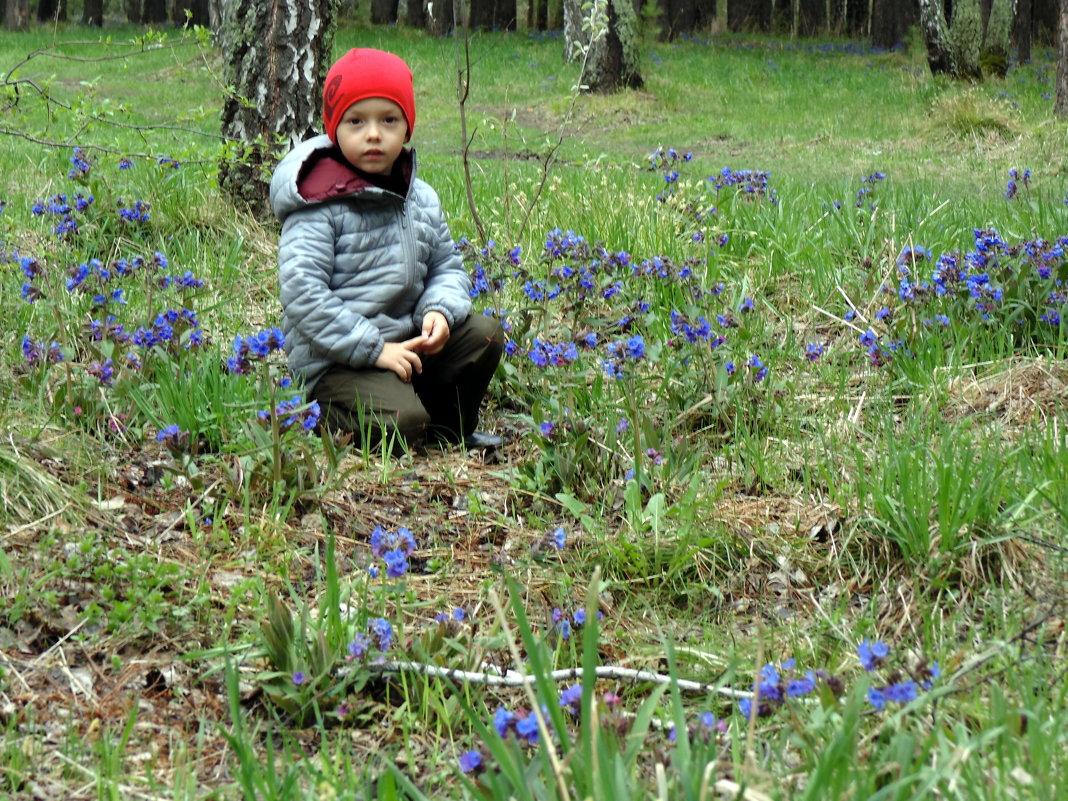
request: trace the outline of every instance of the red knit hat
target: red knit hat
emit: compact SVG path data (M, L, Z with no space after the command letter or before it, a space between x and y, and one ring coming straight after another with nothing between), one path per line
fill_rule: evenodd
M415 104L411 70L401 58L393 54L374 49L359 48L351 50L335 62L327 74L323 94L323 119L327 135L336 144L336 129L345 113L352 104L364 99L375 97L386 98L398 104L406 117L409 138L415 126Z

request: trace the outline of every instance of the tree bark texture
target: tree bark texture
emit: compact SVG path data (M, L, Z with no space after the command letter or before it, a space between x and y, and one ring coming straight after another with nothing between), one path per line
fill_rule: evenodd
M30 12L28 0L7 0L3 10L4 27L9 30L16 31L21 31L26 29L28 25Z
M1013 38L1016 44L1018 60L1023 64L1031 61L1031 49L1032 9L1031 0L1017 0L1017 11L1014 22L1013 31Z
M98 27L103 25L104 0L85 0L83 7L82 24Z
M592 92L607 93L623 88L640 89L643 85L639 67L639 31L637 17L631 0L607 0L606 6L607 18L607 32L591 43L580 82Z
M1054 111L1057 117L1063 119L1068 118L1068 0L1060 0L1058 18L1057 53L1056 86Z
M563 0L563 10L564 56L566 62L573 62L581 58L587 34L582 30L582 12L580 0Z
M281 154L319 130L322 104L322 83L331 61L336 23L337 0L306 0L300 3L264 2L238 0L233 4L224 56L227 83L236 91L225 99L222 114L222 134L245 147L244 158L225 160L220 165L220 186L238 204L247 206L257 215L266 216L269 209L268 194L270 173Z
M951 24L949 30L948 45L956 77L973 80L981 77L980 57L982 44L982 20L979 0L954 0Z
M952 74L954 70L953 60L948 43L948 27L946 23L941 0L919 0L921 26L927 53L928 63L932 74Z

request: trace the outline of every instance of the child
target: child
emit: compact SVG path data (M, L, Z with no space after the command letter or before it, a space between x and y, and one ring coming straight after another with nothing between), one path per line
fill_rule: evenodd
M426 439L474 448L500 445L501 438L475 431L479 407L503 351L503 332L495 319L471 313L470 281L454 245L435 191L416 176L415 150L405 148L416 121L412 74L405 62L395 55L372 49L352 49L330 68L324 88L323 118L326 133L299 144L277 166L270 188L273 211L283 224L279 246L279 276L286 350L291 371L304 380L309 398L319 401L326 429L370 436L372 445L396 431L410 444Z

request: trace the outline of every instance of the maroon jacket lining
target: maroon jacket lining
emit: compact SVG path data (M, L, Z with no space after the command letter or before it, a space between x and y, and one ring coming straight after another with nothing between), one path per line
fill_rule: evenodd
M364 177L333 149L316 151L302 166L297 177L297 188L301 197L310 202L321 202L331 199L351 195L372 186L388 187L384 184L378 184ZM412 159L409 151L403 150L398 158L405 186L410 185L412 170Z

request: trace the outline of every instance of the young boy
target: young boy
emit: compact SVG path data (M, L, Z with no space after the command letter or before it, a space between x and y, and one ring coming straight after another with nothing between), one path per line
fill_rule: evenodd
M496 319L471 314L470 281L454 245L435 191L416 176L415 151L406 148L416 121L412 74L403 59L377 49L352 49L330 68L324 88L323 119L326 133L301 143L278 164L271 183L272 209L283 224L279 246L279 276L286 350L291 371L304 380L309 398L319 401L326 429L370 436L372 445L396 431L410 444L420 441L462 443L469 448L498 446L501 438L476 431L479 407L503 351L503 333Z

